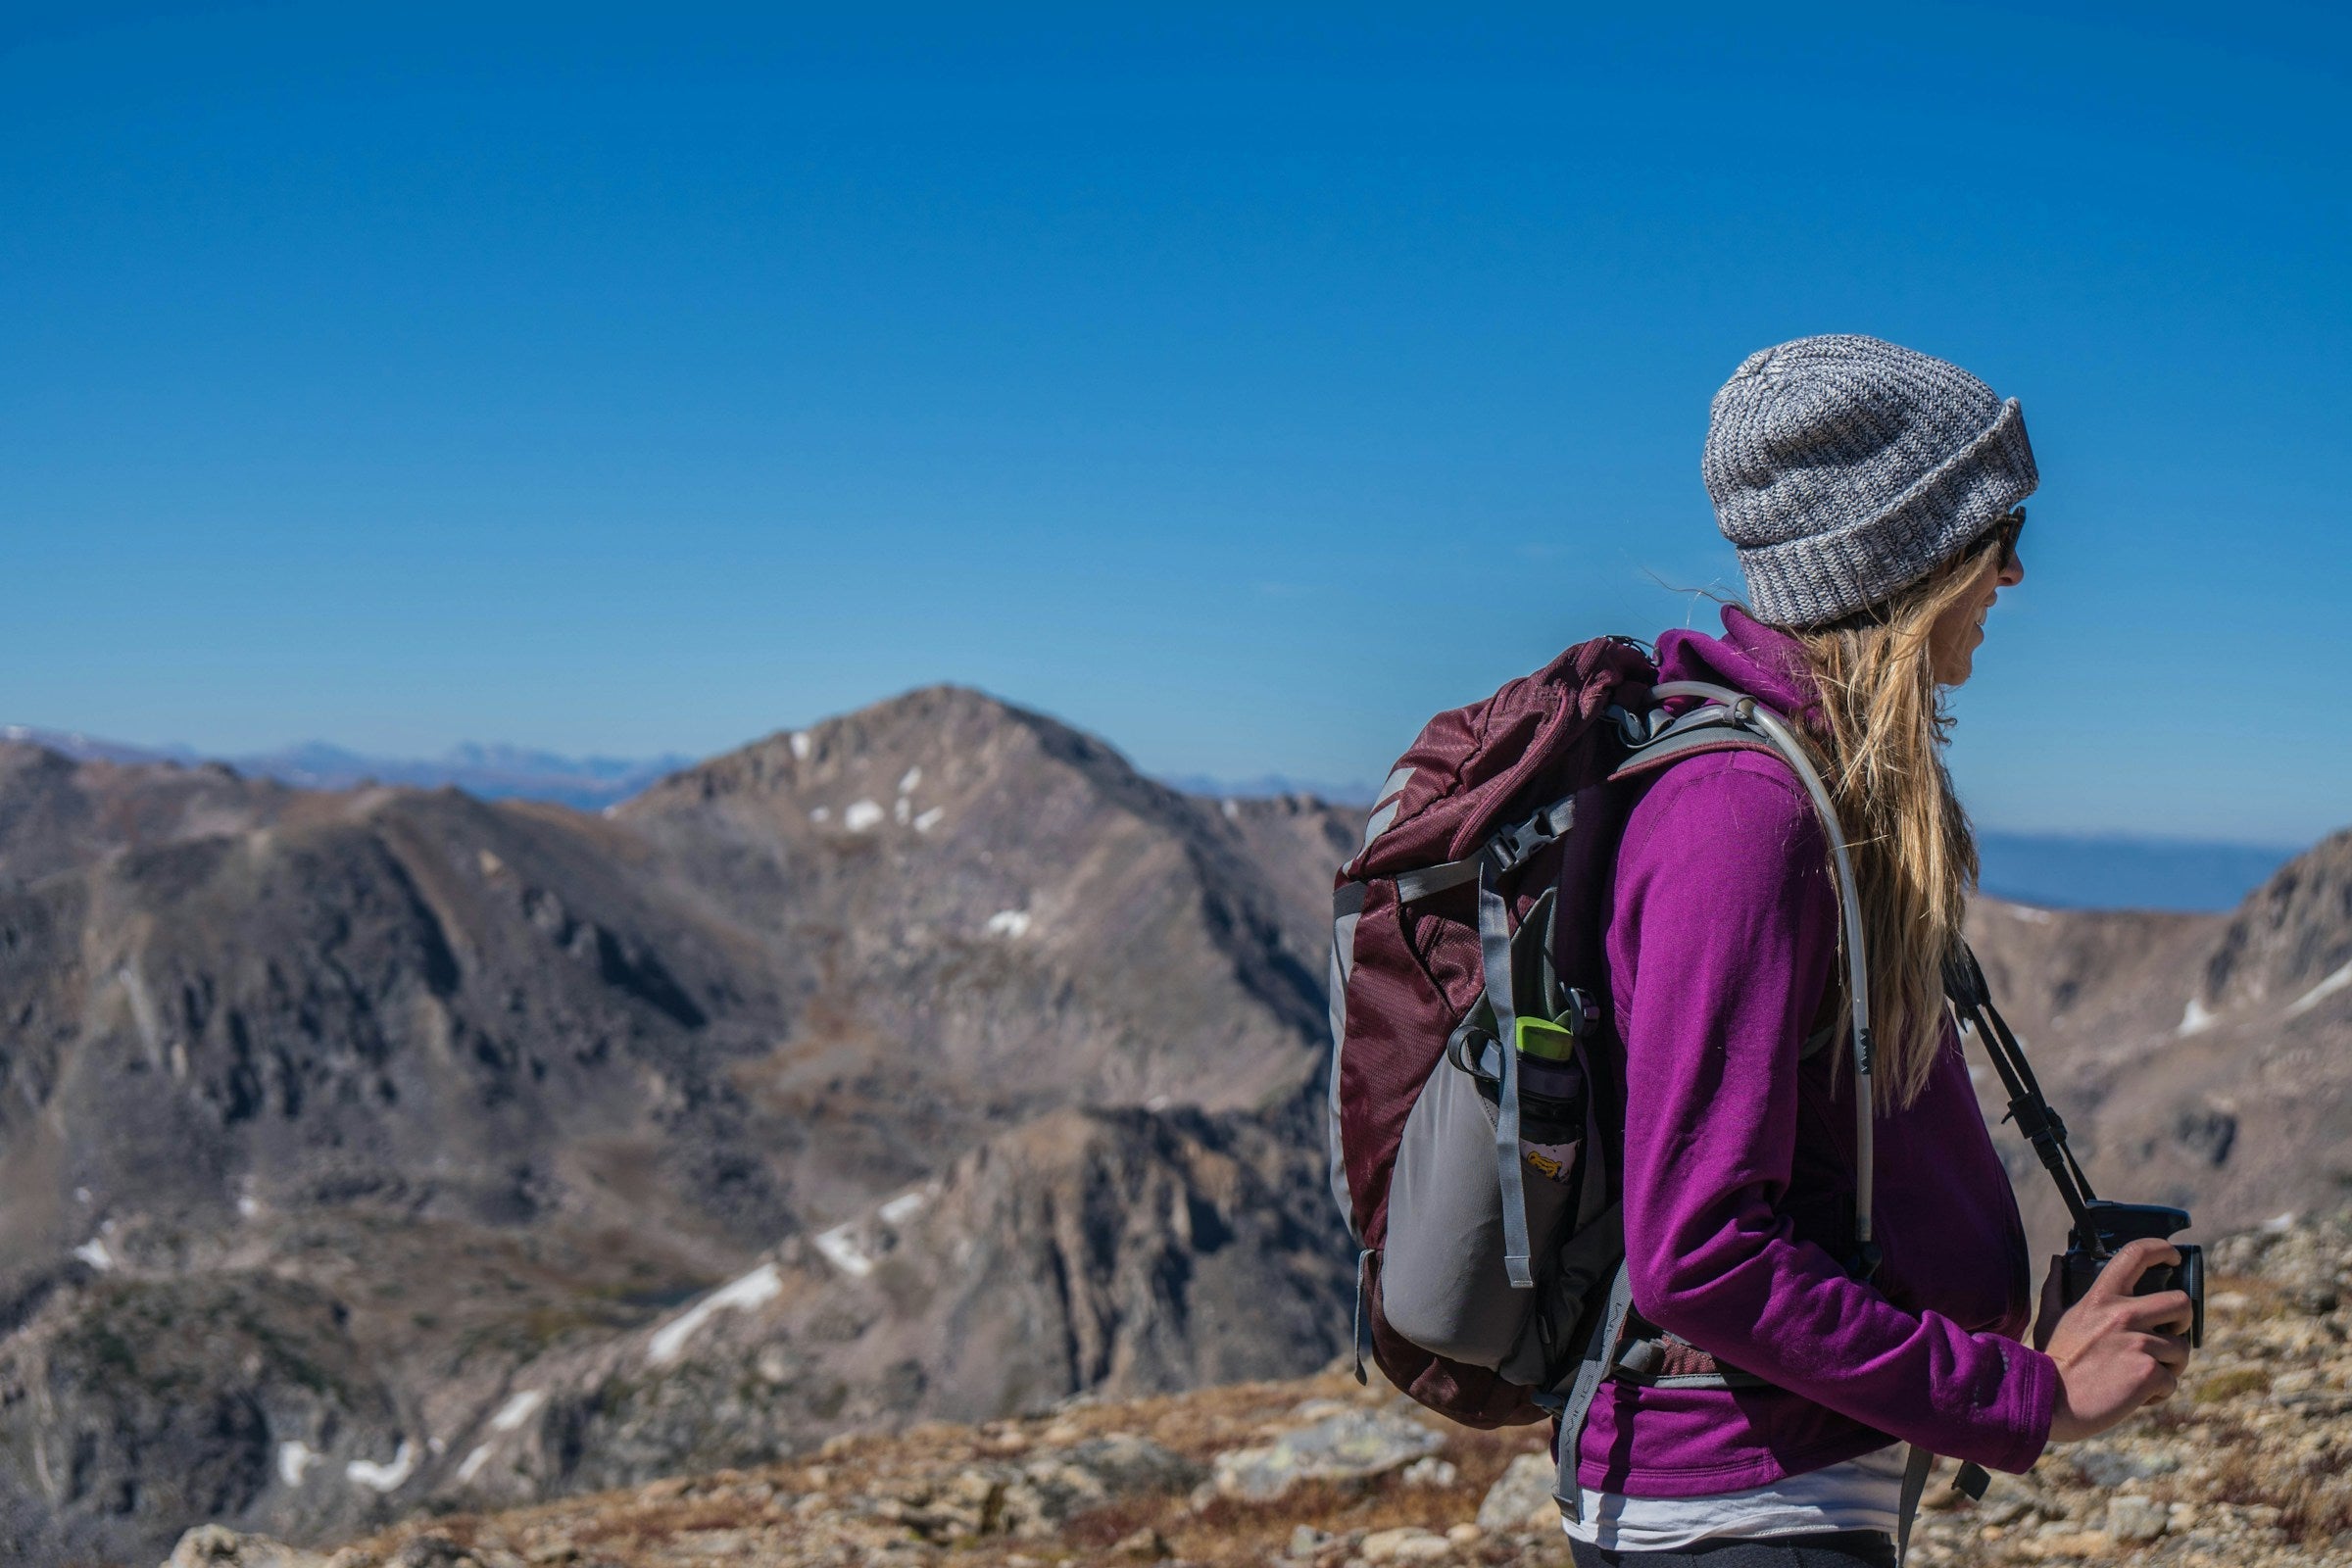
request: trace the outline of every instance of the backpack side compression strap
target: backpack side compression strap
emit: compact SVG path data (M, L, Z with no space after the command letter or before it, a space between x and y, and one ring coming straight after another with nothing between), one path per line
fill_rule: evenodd
M1582 1436L1591 1407L1600 1384L1613 1368L1617 1351L1631 1308L1630 1270L1621 1260L1612 1278L1604 1313L1595 1326L1559 1417L1559 1429L1555 1439L1556 1477L1554 1498L1566 1519L1580 1522L1582 1515L1582 1489L1578 1478Z
M1498 1046L1497 1112L1494 1129L1495 1160L1503 1231L1505 1275L1513 1290L1535 1288L1519 1143L1521 1112L1517 1066L1516 1005L1509 906L1499 883L1572 829L1575 798L1558 799L1523 820L1498 829L1474 857L1399 875L1396 879L1399 903L1408 903L1475 879L1484 1000L1493 1019Z

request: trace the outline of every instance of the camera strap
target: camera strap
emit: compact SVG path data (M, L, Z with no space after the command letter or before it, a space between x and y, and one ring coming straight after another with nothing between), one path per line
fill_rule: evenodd
M1959 1021L1973 1033L1991 1061L2008 1095L2008 1117L2016 1123L2050 1175L2076 1225L2085 1226L2095 1194L2072 1151L2063 1117L2049 1104L2016 1037L1993 1004L1984 972L1972 950L1964 942L1945 967L1945 988Z

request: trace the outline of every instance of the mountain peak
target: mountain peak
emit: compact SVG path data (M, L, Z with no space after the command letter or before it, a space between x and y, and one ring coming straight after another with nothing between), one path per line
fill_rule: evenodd
M1153 789L1114 748L1041 711L1021 707L975 688L944 683L918 688L800 729L783 730L670 775L622 809L632 815L656 814L680 800L712 800L729 796L793 796L851 787L864 794L843 802L815 820L840 822L862 802L879 808L893 797L909 798L927 773L936 788L1002 773L1017 756L1074 766L1114 790Z
M2245 902L2231 918L2207 966L2202 1003L2215 1011L2235 1004L2284 1004L2291 1015L2300 1015L2330 997L2352 991L2352 828L2336 833L2283 865Z

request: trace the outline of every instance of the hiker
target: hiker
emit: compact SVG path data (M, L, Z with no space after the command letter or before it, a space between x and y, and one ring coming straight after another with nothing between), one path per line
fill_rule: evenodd
M1668 632L1658 646L1662 677L1728 685L1799 721L1816 748L1850 850L1868 936L1880 1079L1889 1092L1875 1131L1880 1264L1866 1282L1839 1266L1855 1155L1838 1052L1794 1059L1832 990L1839 918L1822 827L1800 785L1773 759L1740 751L1689 760L1659 774L1630 812L1621 839L1606 944L1625 1059L1624 1232L1633 1301L1659 1328L1761 1380L1763 1387L1696 1394L1612 1383L1592 1405L1581 1450L1582 1519L1570 1525L1578 1564L1678 1563L1700 1544L1754 1543L1698 1553L1712 1566L1891 1561L1904 1455L1888 1434L2001 1470L2024 1472L2048 1442L2089 1438L2171 1394L2188 1357L2185 1295L2129 1296L2143 1267L2180 1260L2164 1241L2135 1242L2075 1308L2044 1315L2030 1351L2027 1241L1943 1003L1943 964L1957 943L1977 855L1943 763L1944 693L1968 680L1997 593L2022 581L2022 503L2038 479L2019 408L1953 365L1865 336L1804 338L1751 355L1715 397L1701 468L1724 534L1740 551L1748 606L1725 608L1723 637Z
M2132 1295L2144 1272L2183 1264L2183 1252L2156 1238L2125 1244L2071 1309L2053 1272L2035 1311L2027 1240L1945 1002L1953 973L1975 971L1960 931L1977 854L1944 766L1945 693L1968 680L1998 592L2022 582L2023 502L2038 481L2020 408L1953 365L1870 337L1803 338L1751 355L1714 397L1701 472L1745 577L1746 603L1724 608L1722 636L1670 630L1654 654L1604 638L1428 727L1392 777L1335 895L1333 1184L1359 1241L1359 1343L1415 1397L1477 1424L1559 1418L1560 1501L1579 1567L1810 1568L1895 1564L1930 1454L2023 1473L2050 1442L2090 1438L2172 1394L2188 1359L2193 1307L2182 1290ZM2064 1130L2036 1144L2057 1175Z

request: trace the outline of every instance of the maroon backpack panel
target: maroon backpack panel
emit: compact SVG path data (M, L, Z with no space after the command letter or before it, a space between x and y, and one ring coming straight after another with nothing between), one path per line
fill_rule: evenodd
M1393 792L1373 811L1363 850L1339 871L1338 887L1364 883L1349 961L1334 967L1346 990L1334 1076L1338 1141L1350 1229L1369 1247L1378 1248L1385 1223L1388 1172L1413 1102L1452 1030L1480 997L1484 972L1476 927L1458 912L1471 897L1469 886L1408 906L1397 902L1395 876L1474 858L1498 829L1552 801L1604 787L1623 747L1600 718L1612 705L1641 709L1657 672L1642 649L1622 639L1602 638L1572 647L1540 671L1504 685L1494 697L1433 717L1389 777ZM1560 862L1554 850L1532 861L1513 893L1513 916L1523 913Z
M1474 864L1500 833L1507 836L1533 814L1573 800L1600 807L1625 744L1603 717L1613 706L1641 711L1657 672L1642 649L1621 639L1600 639L1574 647L1534 674L1511 682L1486 701L1435 716L1396 764L1367 825L1364 847L1337 877L1333 975L1334 1057L1331 1092L1334 1191L1365 1253L1359 1268L1366 1340L1383 1372L1419 1401L1470 1426L1488 1427L1542 1419L1529 1390L1493 1369L1431 1352L1395 1331L1381 1310L1380 1251L1386 1242L1391 1179L1407 1119L1452 1035L1487 991ZM1514 930L1544 891L1558 885L1562 936L1581 954L1595 935L1600 891L1593 843L1608 834L1612 810L1574 809L1599 830L1549 842L1513 863L1501 891ZM1400 898L1399 877L1421 884Z

